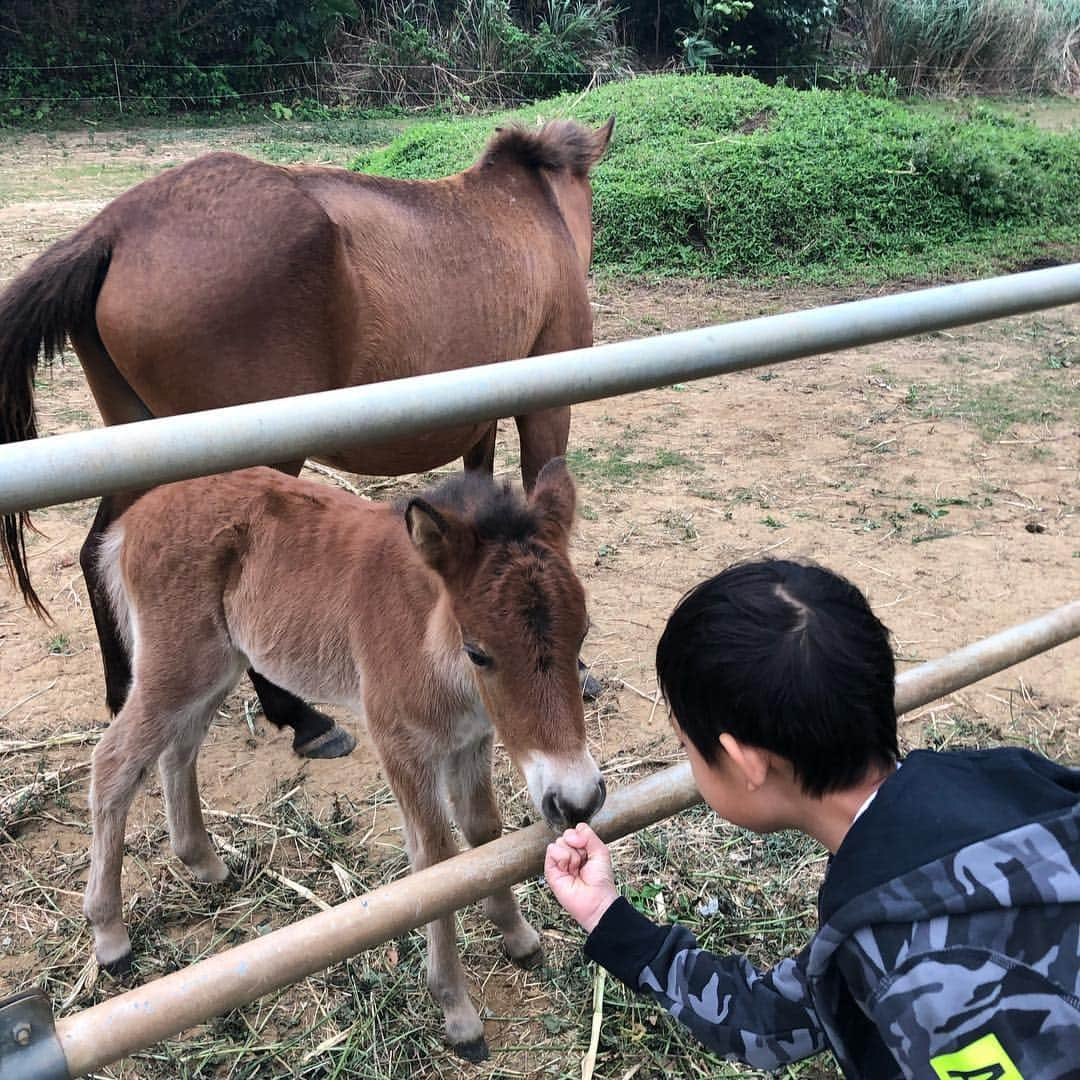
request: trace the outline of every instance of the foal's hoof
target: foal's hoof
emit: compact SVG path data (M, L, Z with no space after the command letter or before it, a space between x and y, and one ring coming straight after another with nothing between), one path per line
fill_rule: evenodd
M536 949L522 956L516 957L508 953L510 960L516 967L526 971L534 970L543 966L545 958L544 950L542 946L538 946Z
M133 953L129 952L109 962L99 964L100 969L116 980L126 982L133 971Z
M481 1037L462 1043L451 1045L451 1049L460 1057L474 1064L490 1059L490 1052L485 1039L482 1035Z
M355 738L347 731L336 723L333 727L301 744L294 743L293 750L300 756L309 758L328 759L346 756L352 752L356 744Z

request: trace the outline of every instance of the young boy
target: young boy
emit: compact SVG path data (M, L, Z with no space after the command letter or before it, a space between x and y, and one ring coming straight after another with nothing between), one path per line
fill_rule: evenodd
M769 561L735 566L690 591L674 611L657 648L657 677L702 796L722 818L760 833L794 827L816 838L833 854L818 900L820 928L800 955L761 974L744 957L707 954L685 928L653 925L616 894L608 850L586 824L568 831L548 848L545 875L559 902L589 934L584 951L632 988L656 999L716 1053L769 1070L829 1048L847 1077L980 1080L1049 1080L1080 1075L1080 774L1019 748L943 753L916 751L898 764L892 655L886 630L853 584L818 566Z

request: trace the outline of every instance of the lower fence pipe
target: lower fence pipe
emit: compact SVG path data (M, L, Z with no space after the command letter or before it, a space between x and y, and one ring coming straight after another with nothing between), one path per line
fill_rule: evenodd
M71 1077L78 1077L305 977L472 902L493 891L539 873L551 834L545 823L536 824L234 948L58 1021L55 1030ZM904 673L897 678L896 711L905 712L1080 635L1080 601L1075 601L1048 614ZM700 800L687 765L682 763L614 792L592 824L607 841L619 838L690 807Z

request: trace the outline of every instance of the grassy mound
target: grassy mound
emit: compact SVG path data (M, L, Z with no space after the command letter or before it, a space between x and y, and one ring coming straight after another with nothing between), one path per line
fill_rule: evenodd
M1080 133L1051 134L979 107L962 120L939 119L851 91L803 91L763 85L750 77L671 75L611 84L584 96L565 96L505 115L418 125L385 149L357 159L355 168L401 177L432 178L462 169L472 162L497 123L509 117L527 123L565 114L598 125L614 112L618 120L613 145L594 177L596 234L595 267L618 272L764 278L786 275L806 280L923 276L947 270L979 270L1032 258L1051 244L1080 245Z

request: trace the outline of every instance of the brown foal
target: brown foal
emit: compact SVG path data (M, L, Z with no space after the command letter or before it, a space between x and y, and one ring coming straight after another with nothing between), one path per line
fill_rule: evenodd
M229 874L203 827L195 760L213 714L250 664L293 693L350 707L363 717L402 813L412 868L423 868L453 855L452 818L471 845L486 843L502 831L491 778L492 742L496 734L524 775L536 808L555 829L589 819L604 802L605 785L587 747L576 659L588 625L584 593L567 555L575 502L574 484L561 458L543 467L527 500L484 475L464 473L401 509L364 501L337 489L260 468L160 487L136 502L106 533L98 558L115 618L131 656L133 681L125 704L93 754L90 803L93 825L90 872L84 902L100 963L116 971L130 965L131 945L122 917L120 882L125 819L141 777L157 761L173 849L199 880L217 882ZM429 925L428 986L444 1011L448 1041L471 1061L488 1056L480 1019L467 993L451 915ZM529 968L542 960L540 936L523 918L509 887L483 901L514 963Z
M594 131L566 119L533 130L509 128L496 134L471 169L437 181L396 181L328 167L270 165L230 153L214 153L145 181L114 200L84 227L47 250L0 295L0 444L36 436L32 379L41 353L51 360L69 335L105 423L116 424L571 349L593 343L586 277L592 250L590 171L609 144L613 121ZM463 456L467 468L491 473L497 426L489 421L340 453L325 460L349 471L379 476L421 472ZM83 549L82 563L101 644L109 709L120 711L131 679L94 556L100 538L133 497L128 495L104 499ZM352 747L329 720L254 671L253 682L270 721L295 728L298 753L334 757ZM566 450L571 411L566 407L518 416L523 481L529 489L543 464ZM0 517L0 551L27 604L44 613L28 574L24 542L26 515ZM301 461L277 466L296 474Z

